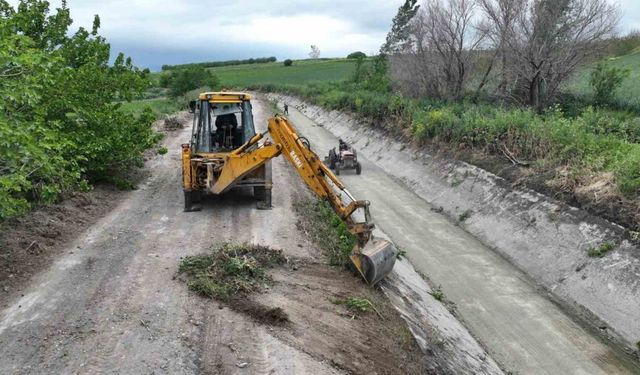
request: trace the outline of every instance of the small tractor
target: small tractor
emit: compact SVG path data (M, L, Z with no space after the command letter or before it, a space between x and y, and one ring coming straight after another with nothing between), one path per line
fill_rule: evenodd
M325 159L325 163L334 171L336 175L340 175L340 170L354 169L357 175L361 175L361 165L357 158L357 151L341 139L339 139L338 153L335 148L330 150L328 155Z
M258 208L270 209L272 184L271 159L283 155L296 171L303 181L316 196L328 202L337 215L357 239L350 256L352 263L369 285L375 284L391 271L395 263L397 251L391 242L373 236L374 224L370 221L369 202L355 199L336 176L311 149L308 139L299 136L294 127L286 117L276 115L268 120L268 131L256 134L254 127L250 94L236 92L209 92L200 94L198 100L190 104L194 114L191 143L182 144L182 183L185 200L185 211L200 210L199 201L204 194L220 195L233 188L250 187L259 201ZM265 139L268 134L272 140Z

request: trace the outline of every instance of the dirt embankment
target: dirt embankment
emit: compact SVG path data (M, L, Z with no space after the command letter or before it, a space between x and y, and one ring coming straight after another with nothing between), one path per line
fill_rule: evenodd
M59 256L62 251L75 251L67 249L67 245L74 239L116 206L124 197L127 193L108 186L98 186L93 191L86 193L77 193L58 204L38 209L29 213L23 217L4 223L0 228L0 302L6 301L8 297L21 292L24 286L34 274L50 265L55 257Z
M19 218L0 224L0 305L12 296L19 295L32 276L46 268L64 251L77 251L68 249L70 243L113 209L127 197L129 192L110 185L98 184L90 192L74 192L58 203L38 208ZM129 172L128 178L133 187L149 176L149 171L144 169L135 169ZM153 127L156 131L163 132L167 135L183 126L166 127L168 122L164 119L154 122ZM170 117L169 125L187 122L187 112L182 112ZM145 152L145 160L156 158L160 145Z
M504 179L477 167L440 155L434 155L423 149L414 149L388 137L344 113L326 111L316 106L308 105L296 98L273 94L269 98L297 107L307 116L334 134L352 143L360 154L372 160L387 173L402 181L412 191L522 270L557 301L600 335L621 345L631 353L637 353L640 339L640 278L640 249L628 239L625 228L553 199L520 186L514 186ZM601 257L593 255L596 250L608 248L609 243L614 244L613 249Z

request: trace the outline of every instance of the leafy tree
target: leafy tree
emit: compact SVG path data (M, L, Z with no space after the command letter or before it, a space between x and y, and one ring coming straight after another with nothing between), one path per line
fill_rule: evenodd
M601 62L594 69L591 73L589 82L594 92L594 97L597 104L604 105L611 103L615 95L615 93L622 83L630 74L630 70L611 66L605 63Z
M285 65L283 66L291 66L293 65L293 61L290 59L286 59L283 64Z
M386 92L390 91L390 83L387 74L387 63L384 56L379 55L373 59L372 63L366 65L364 57L360 57L356 60L356 64L353 76L352 77L352 81L361 85L364 89L377 92Z
M167 85L165 86L169 88L169 95L174 98L176 98L192 90L202 87L207 87L214 88L219 86L219 79L212 73L208 70L200 67L190 67L188 68L172 71L171 74L161 77L161 84Z
M134 66L131 60L120 53L113 66L109 65L110 48L105 39L98 35L101 20L96 16L90 32L80 27L74 34L69 31L72 20L65 1L52 13L46 0L22 0L14 9L6 1L0 0L0 95L3 99L0 103L0 220L21 214L34 204L53 202L66 192L78 188L87 188L90 181L108 180L134 166L141 164L143 152L157 141L157 135L151 128L153 117L149 111L138 117L120 112L118 102L138 97L148 85L147 77Z
M351 59L366 58L367 56L366 54L360 51L350 53L347 57L347 59Z
M385 43L381 46L380 53L389 55L400 52L406 49L411 43L411 27L410 22L421 6L417 4L417 0L405 0L404 4L399 8L397 13L393 20L392 27L386 38Z

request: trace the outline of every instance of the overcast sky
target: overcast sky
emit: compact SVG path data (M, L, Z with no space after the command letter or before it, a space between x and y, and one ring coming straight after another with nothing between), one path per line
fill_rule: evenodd
M307 57L311 43L320 47L322 57L344 56L350 52L360 50L368 54L377 51L390 27L392 18L404 0L248 0L240 1L184 0L163 1L151 0L68 0L75 28L82 25L90 29L94 14L99 14L101 19L101 33L112 45L112 55L121 51L133 58L137 65L157 70L163 64L276 56L278 60ZM618 0L623 9L622 32L640 28L640 0ZM50 0L52 6L59 6L60 0ZM18 0L9 0L14 6Z

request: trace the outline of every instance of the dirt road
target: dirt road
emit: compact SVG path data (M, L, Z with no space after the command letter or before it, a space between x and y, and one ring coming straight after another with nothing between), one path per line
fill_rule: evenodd
M386 373L422 371L422 355L405 333L405 348L400 347L396 338L404 332L399 325L376 325L375 316L356 319L341 306L331 303L332 298L344 297L348 293L367 296L373 292L351 274L313 261L312 254L318 250L296 230L297 219L291 206L294 198L308 194L283 158L273 161L274 178L278 186L273 195L273 210L255 210L255 200L247 193L239 192L220 199L207 200L201 213L183 213L180 180L180 144L189 139L190 127L169 135L165 141L170 153L149 162L151 177L110 213L85 233L81 233L50 268L38 274L20 295L9 301L0 313L0 374L261 374L329 374L373 372ZM181 257L204 252L215 243L228 240L253 242L283 249L287 255L304 259L298 270L280 270L274 276L276 283L269 293L255 297L260 303L283 307L292 324L285 328L265 326L220 304L194 295L175 276ZM253 107L257 125L266 126L266 112L258 101Z
M523 374L624 374L638 370L572 320L569 316L537 290L521 272L466 232L438 213L405 186L392 178L370 161L362 158L363 171L361 176L345 171L340 177L356 197L370 200L372 213L376 225L389 235L394 242L407 252L407 256L416 269L427 274L435 285L441 285L446 297L456 304L459 315L473 334L487 347L489 353L507 370ZM337 146L337 138L290 106L290 118L302 134L312 141L312 148L323 156L329 149Z

